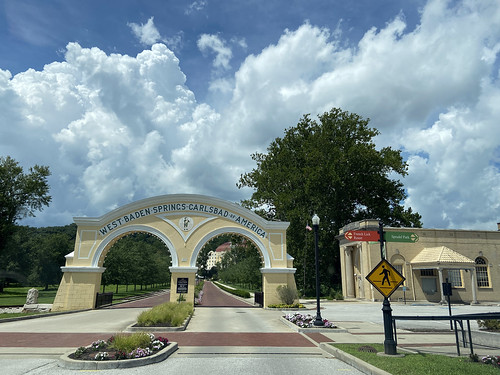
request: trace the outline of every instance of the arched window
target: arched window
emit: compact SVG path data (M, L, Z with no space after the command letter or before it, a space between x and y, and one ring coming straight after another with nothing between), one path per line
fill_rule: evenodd
M391 263L396 270L404 277L406 277L405 274L405 258L402 256L398 254L395 255L391 257ZM406 279L401 285L405 286L406 284Z
M477 281L477 286L480 287L489 287L490 285L489 281L488 268L488 263L486 259L482 257L477 257L475 260L476 273Z

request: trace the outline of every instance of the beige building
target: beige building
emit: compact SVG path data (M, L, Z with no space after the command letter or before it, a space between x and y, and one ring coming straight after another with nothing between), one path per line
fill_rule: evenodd
M387 260L407 279L390 297L392 301L405 300L413 301L446 302L441 283L448 281L452 284L451 302L462 303L500 302L500 223L498 230L494 231L425 229L421 228L396 228L384 227L384 232L391 232L395 239L400 238L412 233L412 242L387 242L384 251ZM381 250L379 241L349 241L345 235L348 231L378 231L378 220L365 220L352 223L341 229L339 237L343 295L345 299L382 300L383 296L365 279L370 272L381 261Z
M207 270L209 270L216 266L219 263L226 252L231 250L231 242L226 242L217 247L215 251L211 251L208 253L207 266Z

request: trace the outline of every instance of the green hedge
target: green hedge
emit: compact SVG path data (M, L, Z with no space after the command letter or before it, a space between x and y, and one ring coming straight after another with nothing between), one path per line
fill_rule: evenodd
M249 292L244 290L239 289L235 289L229 288L217 282L214 282L218 287L232 294L239 296L243 298L250 298L251 296Z

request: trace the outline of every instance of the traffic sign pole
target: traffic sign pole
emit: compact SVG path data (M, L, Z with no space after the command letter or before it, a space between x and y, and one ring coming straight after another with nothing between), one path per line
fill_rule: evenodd
M394 338L393 330L392 317L392 309L388 297L384 296L383 306L382 311L383 311L384 333L385 338L384 341L384 353L387 355L397 355L396 344ZM383 223L379 220L379 235L381 258L383 260L386 258L384 252L384 242L385 240L384 236Z
M384 297L383 305L382 312L383 310L384 332L385 336L384 345L384 353L387 355L396 355L397 353L396 347L396 343L394 339L393 331L392 316L392 309L388 298Z

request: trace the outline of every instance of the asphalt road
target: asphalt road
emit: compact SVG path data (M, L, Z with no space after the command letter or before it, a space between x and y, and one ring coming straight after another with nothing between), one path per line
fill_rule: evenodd
M186 332L190 337L199 338L193 344L180 347L178 351L164 361L159 363L130 369L100 370L107 375L119 375L154 373L183 375L184 374L219 374L224 375L247 374L254 375L273 374L349 374L358 375L362 373L345 363L324 352L304 336L292 331L279 321L280 311L273 311L250 307L242 307L240 300L233 302L240 307L204 307L197 308ZM26 345L30 345L30 338L40 340L45 336L59 334L67 338L73 333L75 337L84 333L113 333L125 330L145 307L117 306L115 308L89 311L37 319L20 321L0 324L0 331L6 338L10 334L25 335L27 339ZM48 348L44 351L53 355L40 358L38 354L23 355L22 348L11 348L12 352L4 351L0 355L0 371L2 375L34 374L47 375L66 375L82 372L59 367L57 357L58 348ZM218 304L228 306L228 295L214 297ZM240 343L236 346L228 345L224 338L229 338ZM216 346L208 340L210 337L218 338ZM206 305L210 305L210 296L206 300ZM262 338L262 342L255 342L256 338ZM41 342L32 346L43 346Z

